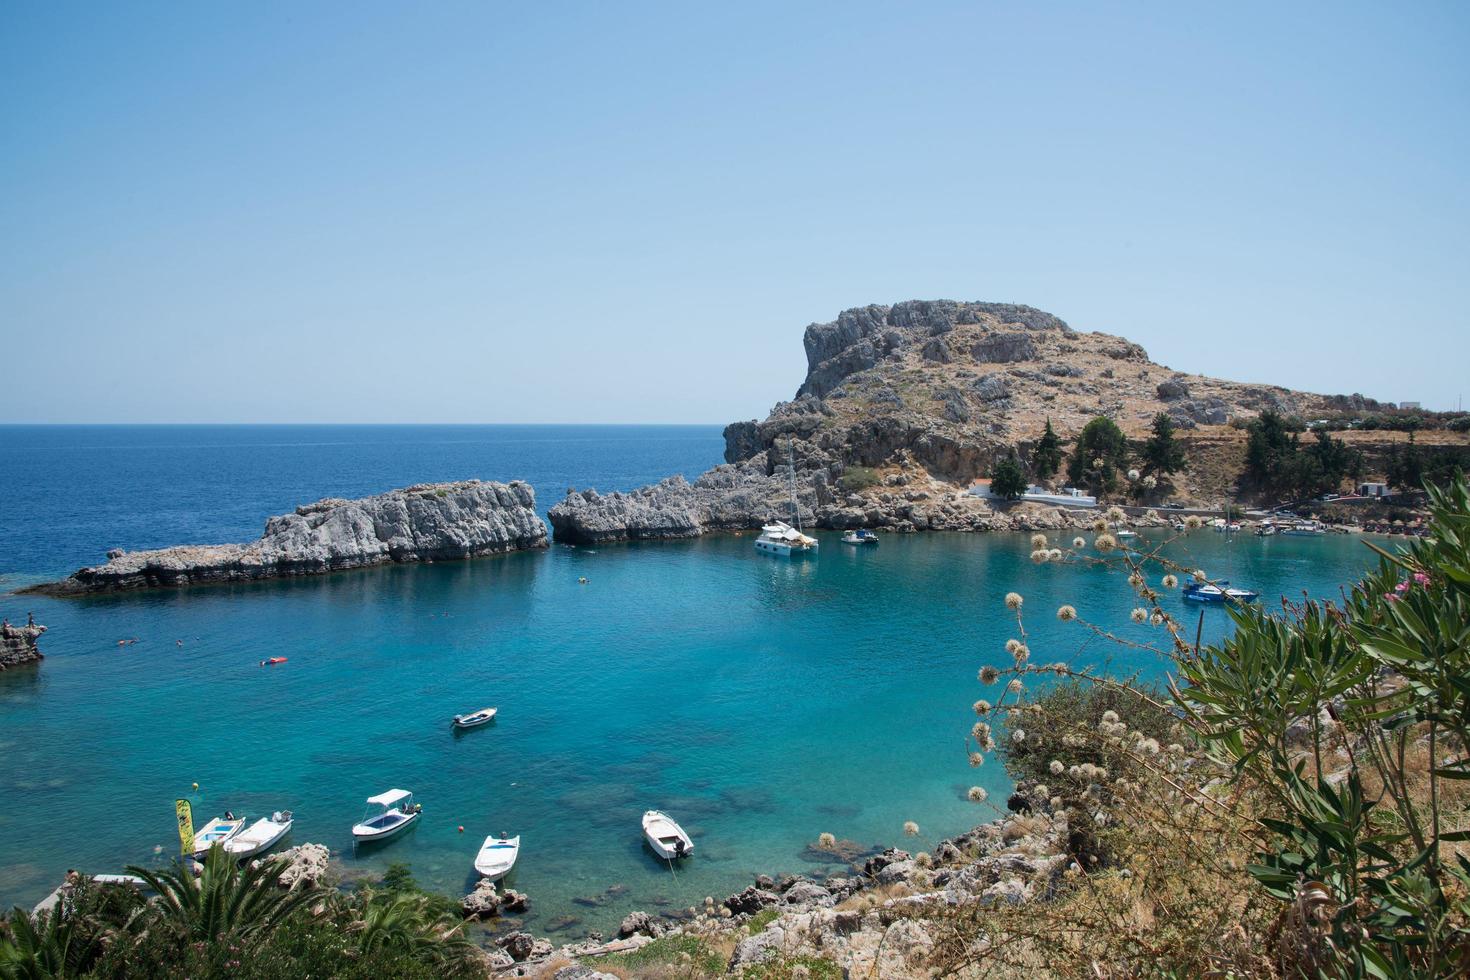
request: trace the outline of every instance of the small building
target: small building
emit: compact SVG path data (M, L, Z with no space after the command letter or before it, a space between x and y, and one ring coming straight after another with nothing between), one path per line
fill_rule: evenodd
M1357 491L1358 496L1365 497L1381 498L1391 496L1388 484L1376 482L1366 482L1358 485Z
M1075 488L1067 487L1056 493L1034 485L1028 485L1025 492L1020 495L1020 500L1061 506L1081 508L1094 508L1098 505L1096 498ZM992 493L990 479L975 480L968 492L973 495L987 499L1001 499Z
M1403 401L1399 403L1399 409L1414 409L1416 410L1421 409L1421 401Z

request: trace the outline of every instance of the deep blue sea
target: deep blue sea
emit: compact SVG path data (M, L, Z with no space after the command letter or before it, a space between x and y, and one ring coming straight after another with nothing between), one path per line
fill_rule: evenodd
M1015 629L1002 596L1022 592L1034 658L1159 673L1152 655L1089 644L1078 626L1054 619L1061 602L1135 640L1157 635L1127 621L1132 594L1122 576L1094 567L1031 565L1024 534L891 536L861 552L824 533L818 557L794 561L755 554L749 536L515 554L459 563L381 568L304 580L66 600L14 596L8 590L100 561L105 550L252 539L270 516L325 496L354 497L419 482L475 477L532 482L543 512L572 486L622 490L680 472L691 477L721 459L717 426L0 427L0 614L47 624L42 665L0 675L0 904L36 902L72 867L93 873L165 862L177 848L172 801L191 796L199 818L228 809L255 815L286 807L298 814L293 840L327 843L354 873L377 874L391 861L408 861L422 884L458 896L473 883L472 856L488 832L522 834L522 857L509 883L532 896L528 927L570 936L615 925L629 909L680 907L742 888L756 872L823 871L804 850L820 834L922 850L995 814L963 799L976 782L1002 804L1009 784L998 759L972 771L964 755L979 667L1008 661L1002 646ZM1262 590L1268 598L1332 595L1371 564L1369 551L1353 537L1232 539L1201 530L1174 547L1178 558ZM349 830L368 796L393 786L414 790L425 811L417 829L376 851L354 855ZM638 820L650 806L668 810L695 835L697 854L673 872L642 848ZM501 710L493 726L455 735L449 716L490 704ZM1205 639L1219 638L1229 622L1221 610L1206 610ZM258 667L265 656L289 657L279 668ZM903 837L905 820L920 824L918 838Z

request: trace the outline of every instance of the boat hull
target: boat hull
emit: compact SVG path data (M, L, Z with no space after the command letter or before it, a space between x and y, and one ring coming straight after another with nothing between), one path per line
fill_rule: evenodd
M498 712L497 708L462 716L455 716L452 720L453 727L462 730L466 730L483 726L492 722L496 719Z
M422 813L417 811L410 814L400 814L404 818L388 825L380 825L375 822L361 823L353 826L352 833L355 841L360 844L386 841L396 837L415 824Z
M513 868L518 857L520 837L505 839L492 837L487 838L474 862L474 869L483 878L492 881L498 881L508 875Z
M294 821L289 819L279 822L262 819L224 845L227 853L239 860L243 860L254 857L273 848L290 833Z
M692 855L694 848L693 841L680 825L671 818L659 811L649 811L643 816L642 826L646 842L656 855L665 860L672 861Z

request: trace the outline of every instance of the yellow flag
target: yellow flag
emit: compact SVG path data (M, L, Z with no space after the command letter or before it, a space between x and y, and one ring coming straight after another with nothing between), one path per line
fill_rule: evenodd
M191 805L187 799L176 799L176 814L182 854L188 855L194 851L194 834Z

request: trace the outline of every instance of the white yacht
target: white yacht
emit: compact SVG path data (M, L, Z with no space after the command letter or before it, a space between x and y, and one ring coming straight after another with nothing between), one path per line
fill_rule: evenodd
M761 535L755 541L756 550L767 553L786 556L813 553L818 549L818 540L780 521L776 521L771 524L763 526Z

